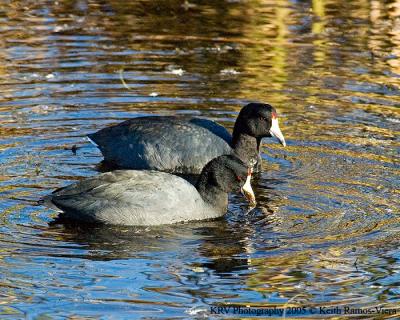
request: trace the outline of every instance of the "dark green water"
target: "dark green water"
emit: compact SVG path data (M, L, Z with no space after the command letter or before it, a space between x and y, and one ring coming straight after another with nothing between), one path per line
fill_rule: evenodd
M105 319L223 317L211 314L210 306L222 305L265 306L338 306L399 308L395 318L400 318L400 215L399 211L400 43L400 1L256 1L125 1L109 0L43 1L0 1L0 319ZM96 173L96 166L102 158L98 150L84 139L86 134L133 116L152 114L190 114L216 120L231 130L238 111L246 102L255 100L274 104L281 116L281 128L288 142L287 149L268 139L263 142L264 172L253 181L259 207L247 214L245 201L233 194L227 216L221 221L146 229L122 228L71 229L47 225L56 215L53 211L33 205L35 201L55 188ZM76 155L70 150L75 144L78 148ZM390 316L368 315L370 319Z

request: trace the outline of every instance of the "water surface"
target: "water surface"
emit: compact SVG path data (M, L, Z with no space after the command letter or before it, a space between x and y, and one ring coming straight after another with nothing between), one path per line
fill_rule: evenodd
M400 307L399 129L400 117L400 1L340 1L326 0L304 1L127 1L110 0L44 1L0 1L0 317L14 319L102 318L107 319L211 317L210 305L280 306ZM96 166L102 159L100 152L85 139L86 134L134 116L153 114L188 114L215 120L231 130L239 109L249 101L267 102L277 107L288 146L283 148L271 139L265 139L263 147L263 173L252 181L258 200L258 207L249 213L243 198L233 194L227 216L220 221L154 228L71 228L49 225L57 213L34 204L36 200L56 188L97 173Z

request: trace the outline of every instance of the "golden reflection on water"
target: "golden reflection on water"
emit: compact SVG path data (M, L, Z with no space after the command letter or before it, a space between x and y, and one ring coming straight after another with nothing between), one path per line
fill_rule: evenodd
M399 301L399 180L400 66L399 37L400 1L344 1L324 0L302 1L146 1L15 1L4 3L0 9L0 271L0 315L20 314L22 310L31 316L46 317L52 313L75 316L63 310L78 308L77 316L103 314L102 305L121 316L133 308L138 312L163 312L166 317L180 316L194 305L203 306L222 304L263 306L314 305L397 306ZM136 115L186 113L217 120L231 130L238 111L249 100L266 101L277 107L288 147L284 149L266 139L263 146L264 172L253 180L259 206L248 213L241 198L233 195L229 215L222 221L149 230L66 228L48 225L55 213L33 205L37 198L55 188L96 173L96 166L101 159L99 152L85 140L85 134ZM61 299L67 305L61 311L57 304ZM121 69L127 86L120 82Z

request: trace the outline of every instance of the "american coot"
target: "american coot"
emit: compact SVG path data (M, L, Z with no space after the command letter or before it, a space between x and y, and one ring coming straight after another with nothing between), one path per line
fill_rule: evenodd
M63 222L68 221L122 225L154 225L169 224L187 221L209 219L223 216L226 212L228 201L228 192L241 188L243 193L254 206L255 197L250 184L251 170L239 159L231 155L223 155L214 159L205 166L200 175L195 187L184 179L172 174L156 171L118 170L102 174L56 190L51 194L43 198L40 202L51 208L62 210L58 220Z
M251 103L242 108L234 125L233 136L222 126L210 120L194 118L166 116L140 117L131 119L88 135L89 139L100 149L104 157L104 163L120 168L133 169L146 169L185 174L199 174L206 163L219 155L233 153L246 163L251 159L258 157L260 166L261 160L259 153L260 142L263 137L276 137L282 145L286 145L284 137L279 127L276 110L269 104Z

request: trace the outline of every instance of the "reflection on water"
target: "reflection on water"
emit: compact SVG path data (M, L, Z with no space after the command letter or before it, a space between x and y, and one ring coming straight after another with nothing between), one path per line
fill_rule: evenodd
M130 318L140 316L172 318L178 316L209 315L209 305L226 304L262 306L284 304L323 306L398 306L400 290L399 211L400 1L344 1L323 0L305 1L131 1L29 1L2 1L0 11L0 314L11 318L56 317L107 317ZM154 228L83 228L49 225L56 213L34 204L36 199L55 188L96 173L96 166L101 160L100 152L86 141L85 134L137 115L185 113L217 120L230 129L241 106L252 100L269 102L278 108L288 147L284 149L266 138L263 150L264 170L253 182L259 206L248 213L241 197L233 195L228 215L221 221Z

